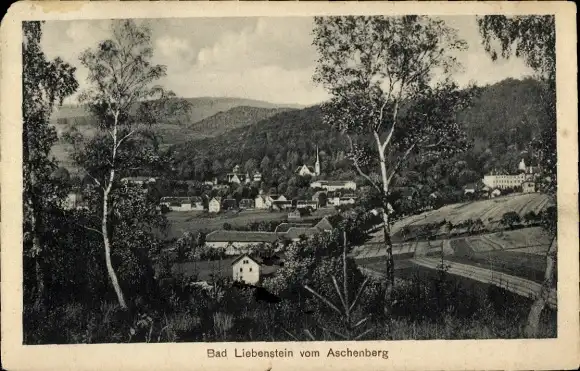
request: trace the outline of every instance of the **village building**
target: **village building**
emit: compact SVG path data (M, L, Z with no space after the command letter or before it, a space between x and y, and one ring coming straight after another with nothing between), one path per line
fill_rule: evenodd
M125 184L125 185L129 184L142 185L154 183L157 181L154 177L134 176L136 177L125 177L121 179L121 183Z
M236 259L232 262L232 272L233 280L244 283L253 285L256 284L260 281L260 272L261 266L260 262L255 260L247 254L243 254Z
M301 219L302 217L302 213L301 215L300 210L296 209L291 211L288 214L288 220L292 220Z
M257 257L253 257L247 254L242 254L231 263L232 271L232 277L234 281L252 285L257 285L266 277L272 274L281 266L282 262L269 261L269 259L262 259Z
M334 228L332 224L329 220L328 217L325 217L321 219L314 227L315 228L322 231L332 231Z
M540 171L540 167L531 166L527 166L522 158L518 166L519 174L508 174L505 172L499 172L493 171L489 174L484 176L482 182L491 189L496 189L494 188L503 189L521 187L524 182L529 181L533 181L538 175Z
M160 201L160 205L164 205L172 211L191 211L193 210L200 211L204 209L203 201L201 197L162 197Z
M279 235L282 236L291 228L294 227L311 227L311 224L307 223L297 223L285 222L280 224L275 228L274 234L275 233Z
M311 183L310 186L312 188L319 188L323 189L327 191L336 191L342 189L356 190L356 182L347 180L346 181L326 180L319 180Z
M237 209L237 201L234 199L228 198L230 199L224 199L222 202L222 209L225 210L230 210Z
M263 244L269 244L277 242L279 239L277 234L273 232L240 231L229 230L216 230L206 235L206 246L214 248L225 248L228 255L233 255L238 254L251 246Z
M221 203L219 198L215 197L211 199L208 204L208 211L211 213L216 213L220 212L221 208Z
M282 200L278 199L274 201L273 201L271 205L271 209L277 211L288 210L293 208L293 202L289 200ZM281 196L281 198L283 197L285 196Z
M285 239L293 242L298 241L303 237L308 239L321 232L320 230L314 227L291 227L284 235Z
M532 181L526 181L522 183L522 192L525 193L532 193L536 192L536 183Z
M296 208L299 209L306 209L310 208L310 209L314 210L318 209L318 201L302 200L297 200L296 203Z
M253 181L256 182L261 182L262 180L262 174L259 172L255 172L253 175Z
M341 196L339 197L335 197L328 199L327 203L330 205L336 206L349 205L353 205L356 201L356 197L352 196Z
M253 209L255 204L253 199L242 199L241 201L240 199L239 208L242 209Z
M299 175L302 176L309 176L313 177L321 175L320 174L320 164L318 147L316 147L316 160L314 168L306 165L304 163L303 165L298 167L295 172Z
M475 184L473 183L472 183L465 185L463 189L464 191L464 195L471 194L475 194L477 190L477 188Z

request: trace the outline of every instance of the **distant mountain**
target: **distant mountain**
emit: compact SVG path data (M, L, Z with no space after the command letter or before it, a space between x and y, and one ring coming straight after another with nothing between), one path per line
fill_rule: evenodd
M180 143L188 140L192 140L220 135L231 129L251 125L274 114L299 107L298 105L283 105L249 99L221 97L199 97L185 99L192 105L188 117L181 118L179 124L166 124L158 127L158 132L162 137L165 145ZM60 136L73 127L90 136L95 130L94 120L82 106L74 105L63 105L54 112L50 120ZM67 147L66 143L58 142L53 149L53 154L65 167L74 168L66 155Z
M179 177L201 179L212 175L213 168L227 167L234 163L243 165L251 159L260 165L263 160L284 173L290 174L297 165L306 164L312 166L315 160L316 146L320 147L322 171L333 177L355 175L352 166L344 155L348 148L344 140L335 130L322 123L322 115L319 105L302 109L282 112L262 120L254 125L248 125L228 131L221 135L178 145L175 149L177 168L181 169ZM457 119L475 145L471 150L458 156L450 162L466 161L475 178L495 167L510 168L519 163L521 154L532 138L548 123L542 109L541 86L539 82L532 79L518 80L508 79L492 85L477 88L478 94L470 107L458 113Z

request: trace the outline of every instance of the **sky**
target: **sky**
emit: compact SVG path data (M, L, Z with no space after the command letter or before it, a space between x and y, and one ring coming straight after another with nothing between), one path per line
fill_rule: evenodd
M261 100L277 103L308 105L317 104L327 99L328 95L322 87L315 85L312 80L317 54L312 42L313 19L309 17L265 17L245 18L179 18L147 20L152 32L152 40L154 48L154 62L167 66L167 76L159 83L182 97L235 97ZM455 54L463 69L452 76L461 87L471 82L481 85L491 84L507 78L519 79L531 75L533 71L526 66L523 60L514 57L507 60L492 61L483 48L474 16L455 16L443 18L449 26L457 29L459 36L468 43L468 50ZM80 65L79 56L85 50L96 46L98 42L109 37L110 20L79 20L75 21L47 21L43 27L42 48L49 58L60 57L77 68L77 79L80 85L79 92L86 88L87 71ZM67 101L74 104L76 95Z

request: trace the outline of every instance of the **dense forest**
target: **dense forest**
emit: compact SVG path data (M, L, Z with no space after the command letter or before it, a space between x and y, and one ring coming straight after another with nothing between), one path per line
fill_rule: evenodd
M322 177L345 178L356 176L349 160L345 158L346 142L337 131L322 123L320 106L313 106L305 109L283 112L263 120L254 125L229 131L218 137L192 141L172 147L169 152L173 158L176 178L205 180L221 175L238 163L246 169L256 168L264 172L266 180L274 178L281 182L287 181L298 166L305 164L313 167L316 156L316 145L319 149ZM530 164L531 156L526 151L529 143L542 127L548 124L543 111L538 103L541 88L540 83L532 79L518 80L508 79L493 85L477 88L471 106L457 115L457 119L466 132L472 144L469 150L446 161L439 160L415 162L411 159L398 184L415 183L459 187L478 180L483 174L495 169L515 171L520 160L524 157ZM425 179L435 173L441 174L437 180ZM438 167L438 172L428 171Z

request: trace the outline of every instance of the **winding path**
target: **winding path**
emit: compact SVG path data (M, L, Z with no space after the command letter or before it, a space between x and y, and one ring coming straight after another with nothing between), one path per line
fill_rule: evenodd
M492 284L519 295L527 297L534 298L540 293L541 288L541 284L515 276L496 271L491 270L454 262L444 261L449 268L448 273L455 275L464 277L484 283L488 284ZM437 269L440 264L440 259L421 257L417 257L410 260L412 263L431 269ZM557 302L556 290L552 290L547 304L552 308L556 308Z

